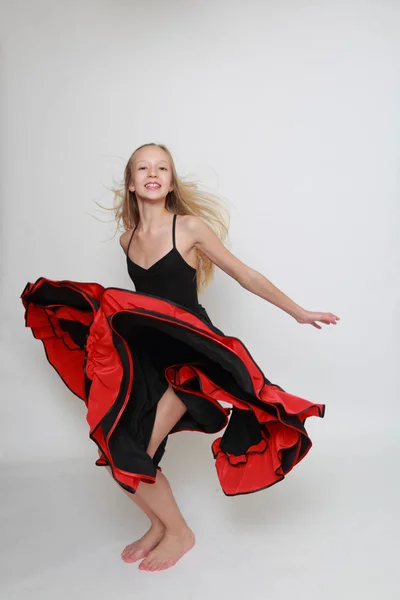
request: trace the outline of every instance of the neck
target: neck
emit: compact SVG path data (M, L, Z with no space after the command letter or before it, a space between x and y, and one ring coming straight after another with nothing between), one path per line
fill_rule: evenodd
M137 198L140 218L139 229L144 232L151 230L157 229L165 220L170 218L171 212L165 208L165 201L153 204L148 201L149 200L143 201Z

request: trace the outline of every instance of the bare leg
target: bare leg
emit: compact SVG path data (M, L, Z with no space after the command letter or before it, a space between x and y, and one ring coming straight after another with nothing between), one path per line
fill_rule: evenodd
M169 386L158 402L155 421L147 452L152 458L160 444L187 410L185 405L176 394L173 389Z
M195 538L193 531L189 528L180 511L177 505L169 483L167 479L163 473L157 472L156 484L149 484L142 482L139 485L139 489L148 506L160 517L166 527L164 536L158 545L152 550L148 554L144 560L140 563L139 568L143 570L155 571L166 569L172 566L189 550L194 546Z
M120 556L127 562L133 562L146 557L151 550L159 543L165 534L166 526L163 518L173 520L172 524L182 531L182 523L188 529L173 496L168 480L162 473L157 472L156 483L144 485L142 481L133 495L124 490L133 500L149 517L152 523L148 532L141 538L126 547ZM186 407L175 393L169 386L158 402L155 421L147 452L152 458L160 444L186 411ZM157 487L158 500L153 507L146 497L148 487ZM157 509L163 507L162 514L158 514ZM149 494L151 500L154 496L154 492Z
M130 563L136 562L137 560L145 558L148 554L161 540L165 532L165 526L157 516L148 506L138 493L133 494L121 488L124 493L149 517L151 524L149 529L141 538L126 546L121 555L122 558L125 562ZM111 468L106 466L107 471L112 475Z
M181 513L172 492L170 484L163 473L158 471L155 484L140 482L137 492L150 508L164 524L166 528L164 536L160 542L147 556L138 567L143 570L161 570L173 566L186 552L192 548L195 542L194 534L188 526ZM186 407L170 386L158 403L155 422L152 434L147 450L148 454L153 457L159 445L186 411Z
M165 533L167 543L156 556L150 556L150 562L142 561L140 568L146 570L158 570L172 566L194 545L194 534L188 527L174 499L170 485L166 477L158 471L155 484L140 483L135 495L123 490L148 516L152 523L149 531L140 539L127 546L122 553L122 558L127 562L133 562L148 555L163 537ZM155 422L152 434L147 450L148 454L153 457L159 445L185 412L186 408L174 391L169 387L158 402Z

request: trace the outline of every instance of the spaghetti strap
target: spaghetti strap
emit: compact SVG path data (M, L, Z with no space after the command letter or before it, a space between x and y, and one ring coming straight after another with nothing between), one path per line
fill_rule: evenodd
M127 248L126 255L128 256L130 245L134 234L138 225L136 224L130 237L129 243Z
M177 247L176 246L175 235L176 224L176 220L177 214L175 213L173 217L173 248Z

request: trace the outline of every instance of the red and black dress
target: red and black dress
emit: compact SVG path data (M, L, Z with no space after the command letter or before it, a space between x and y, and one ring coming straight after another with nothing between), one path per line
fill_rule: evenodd
M312 416L323 417L325 407L288 393L268 380L239 339L227 336L214 326L197 297L196 270L184 260L175 245L175 214L172 229L172 250L146 270L129 259L129 245L127 252L127 267L136 291L114 288L104 288L98 284L40 278L33 284L28 282L21 296L25 309L26 326L31 328L35 338L42 340L47 358L69 389L86 403L90 437L102 451L96 465L110 465L114 477L123 488L135 493L140 481L154 483L168 436L163 441L152 459L146 452L153 428L158 401L170 384L188 409L170 433L188 430L213 434L225 429L222 436L213 441L212 450L221 487L226 495L245 494L266 488L281 480L307 453L312 445L304 425L306 418Z

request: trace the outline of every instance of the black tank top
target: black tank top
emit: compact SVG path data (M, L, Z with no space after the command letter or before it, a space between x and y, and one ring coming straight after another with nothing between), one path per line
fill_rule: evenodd
M126 254L127 258L128 273L134 284L137 292L161 297L183 306L195 312L203 312L204 310L198 301L197 288L197 276L196 269L187 263L177 249L175 243L176 213L173 217L172 234L172 246L171 250L147 269L144 268L132 261L129 256L129 248L137 226L134 229L130 238Z

